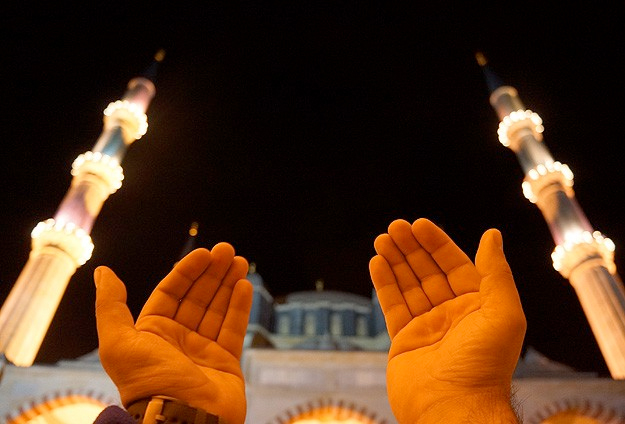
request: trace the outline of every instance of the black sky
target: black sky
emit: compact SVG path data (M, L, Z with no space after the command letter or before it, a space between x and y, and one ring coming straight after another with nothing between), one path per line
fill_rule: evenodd
M550 266L553 242L540 211L523 197L520 186L523 176L515 155L496 140L498 122L473 53L481 49L504 81L516 87L525 105L543 117L545 142L555 159L569 165L574 173L577 198L593 226L616 242L616 265L622 270L625 235L622 166L624 7L608 2L573 2L545 8L544 2L376 2L249 1L187 6L131 2L73 6L1 7L0 76L2 154L0 300L5 298L26 261L30 248L30 232L36 223L52 216L69 186L72 159L91 148L102 130L102 109L122 95L129 80L143 71L159 48L168 51L157 82L157 94L148 111L149 132L131 147L122 164L126 178L123 187L106 202L93 230L94 256L73 277L37 360L43 363L80 356L96 348L92 270L100 264L110 265L127 284L134 313L179 256L191 221L199 221L198 245L209 247L225 240L256 266L274 296L313 288L316 279L324 279L326 288L371 295L368 265L374 239L394 218L428 217L442 226L473 257L481 233L490 227L500 228L528 319L526 345L579 370L609 374L572 287Z

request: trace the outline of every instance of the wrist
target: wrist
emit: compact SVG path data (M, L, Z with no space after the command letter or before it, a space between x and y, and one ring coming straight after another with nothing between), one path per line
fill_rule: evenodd
M510 392L505 393L485 392L472 392L452 398L442 402L435 403L414 420L406 422L421 424L447 422L452 423L507 424L520 424L521 422L517 406Z
M199 424L225 424L226 422L221 418L215 415L211 414L200 408L193 407L182 401L171 397L163 396L151 396L153 397L136 400L130 403L126 409L133 418L137 424L172 424L176 423Z

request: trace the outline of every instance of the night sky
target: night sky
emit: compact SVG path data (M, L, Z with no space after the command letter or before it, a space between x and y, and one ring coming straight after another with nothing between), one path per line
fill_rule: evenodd
M518 90L524 105L544 118L544 141L555 159L568 164L575 174L575 196L594 228L615 241L617 269L625 268L625 182L622 176L625 11L620 2L576 2L544 10L544 2L396 2L230 1L226 6L208 2L195 6L162 6L170 2L95 3L83 8L43 5L30 9L3 5L0 13L1 179L0 204L0 301L5 298L29 256L31 229L40 221L52 217L69 186L71 161L93 146L102 129L102 109L122 96L129 80L144 71L158 49L166 49L148 116L149 132L131 146L122 164L125 176L123 187L106 201L91 234L95 244L94 256L73 276L36 361L44 363L81 356L97 348L92 270L103 263L113 268L128 286L129 304L136 315L155 284L169 271L185 244L190 223L199 222L198 246L210 247L227 240L256 267L273 296L314 288L316 279L323 279L327 288L370 296L372 289L368 269L374 239L393 219L427 217L440 224L472 258L482 232L491 227L499 227L529 323L525 345L576 369L610 375L573 289L550 265L553 241L539 209L521 195L523 173L513 152L499 144L496 132L498 123L474 52L482 50L499 76Z

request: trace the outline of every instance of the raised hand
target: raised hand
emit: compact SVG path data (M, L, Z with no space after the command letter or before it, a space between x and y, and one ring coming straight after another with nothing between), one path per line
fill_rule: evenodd
M396 220L389 225L388 232L377 237L374 244L377 255L370 260L370 272L386 321L391 341L387 374L387 389L392 410L400 423L435 422L518 422L510 403L512 375L520 354L526 327L526 321L511 272L503 252L501 235L498 230L490 229L483 234L474 263L442 230L430 221L422 218L412 224L403 220Z
M244 258L234 255L234 248L226 243L218 243L211 251L202 248L194 250L177 263L173 269L157 286L145 304L135 324L126 303L126 290L124 284L109 268L101 266L96 269L94 275L96 286L96 315L99 343L99 353L103 367L119 390L122 402L125 406L137 399L158 395L173 397L225 419L230 424L244 424L246 410L245 387L240 364L241 353L252 301L252 285L245 278L249 265Z

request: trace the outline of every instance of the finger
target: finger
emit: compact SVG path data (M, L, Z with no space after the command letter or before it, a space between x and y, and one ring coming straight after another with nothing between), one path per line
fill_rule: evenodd
M482 278L480 292L482 299L482 309L496 316L508 317L512 325L524 325L525 320L519 296L511 270L504 254L501 233L495 229L490 229L483 234L476 256L476 267Z
M402 294L402 292L388 261L382 255L376 255L369 261L369 268L372 281L381 307L384 314L388 332L391 339L404 327L410 322L413 316Z
M207 249L203 248L198 248L189 253L176 264L172 270L156 287L146 302L138 318L148 315L157 315L173 319L180 305L180 301L194 283L205 271L210 265L213 260L211 252Z
M253 286L248 280L242 279L235 284L229 303L225 317L217 338L217 343L238 359L240 359L245 335L246 333L253 296Z
M430 309L432 305L423 290L421 283L411 268L405 257L389 234L383 234L378 236L374 242L374 247L377 253L385 258L392 271L394 278L410 312L414 316L418 315Z
M126 289L123 283L115 274L112 270L104 266L99 266L94 272L94 279L96 287L95 312L97 329L100 347L103 352L109 347L115 345L119 337L124 337L123 333L134 332L134 323L132 315L126 304L127 296Z
M449 288L455 296L479 290L480 276L471 260L453 241L446 233L432 222L424 218L420 218L412 224L412 232L419 243L428 253L446 278L446 285L440 281L441 275L432 274L435 278L423 276L422 284L427 295L439 291L439 299L449 295ZM430 267L429 271L434 272Z
M391 237L404 256L407 264L420 282L421 289L433 307L455 296L447 280L447 276L443 273L429 253L419 243L412 232L411 224L403 220L396 220L389 225L388 233Z
M215 297L220 290L226 289L229 297L232 288L237 280L244 277L247 271L247 262L242 258L239 259L244 261L234 268L239 273L230 278L226 278L234 262L234 249L229 243L218 243L211 251L212 258L211 262L204 272L194 281L182 298L179 306L174 318L177 322L194 331L196 330L204 318L208 307L215 301ZM221 324L221 318L217 324Z
M216 340L226 317L233 292L236 283L247 275L248 269L248 263L243 257L237 256L232 259L234 260L212 300L206 309L202 311L201 319L197 326L197 333L212 340Z

